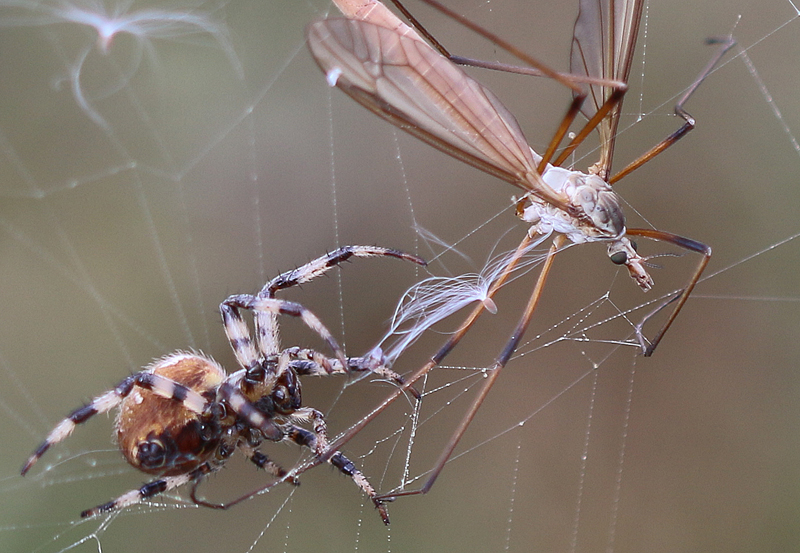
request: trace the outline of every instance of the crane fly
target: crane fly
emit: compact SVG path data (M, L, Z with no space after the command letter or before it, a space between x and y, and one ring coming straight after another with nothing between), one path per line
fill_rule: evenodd
M439 150L518 187L525 195L517 201L517 215L532 226L487 293L489 299L506 281L536 234L556 234L531 295L513 334L493 364L482 387L421 488L414 490L401 490L379 497L385 501L429 491L503 368L516 350L535 310L556 253L568 242L606 242L611 262L625 266L635 283L646 292L654 283L630 235L671 243L701 256L689 283L636 326L636 333L644 355L650 357L686 301L711 257L711 247L694 240L656 229L627 229L619 198L610 186L673 144L694 127L695 121L682 106L734 42L729 38L676 105L675 111L684 121L683 126L612 177L611 168L615 139L642 12L642 1L582 0L573 35L570 73L559 73L433 0L422 0L524 61L528 67L513 68L503 64L470 60L453 56L396 1L392 0L413 26L405 24L378 0L333 0L346 17L317 21L307 27L308 46L330 85L339 88L370 111ZM454 62L549 77L572 89L573 99L557 131L542 156L531 149L515 117L490 90L479 83ZM431 360L409 377L405 384L331 445L331 451L341 446L451 351L486 307L486 301L476 307ZM564 168L560 165L596 127L601 139L600 160L584 172ZM659 331L649 340L643 335L643 324L654 314L673 302L674 307ZM579 112L589 120L564 148L558 150Z

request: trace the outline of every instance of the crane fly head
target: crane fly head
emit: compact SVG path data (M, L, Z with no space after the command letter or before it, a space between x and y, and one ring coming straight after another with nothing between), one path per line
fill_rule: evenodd
M615 241L610 242L608 246L608 255L612 262L618 265L624 265L628 268L631 278L645 291L650 290L655 282L645 269L645 259L638 254L635 242L624 236Z
M638 254L635 243L625 236L625 218L618 196L607 182L597 175L579 173L575 172L577 184L570 193L570 204L580 210L591 223L594 229L583 231L588 235L594 235L600 238L611 238L608 248L609 257L614 264L626 266L632 279L646 292L655 284L645 268L645 259Z

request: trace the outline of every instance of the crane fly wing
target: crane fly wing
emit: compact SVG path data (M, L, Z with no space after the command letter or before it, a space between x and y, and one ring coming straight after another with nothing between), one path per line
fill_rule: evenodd
M313 23L307 29L309 47L314 58L327 77L330 85L338 87L367 108L398 127L450 155L534 194L554 206L565 209L566 202L543 182L536 169L538 156L530 148L516 119L492 92L470 77L460 68L441 55L416 35L362 20L342 19L328 19Z
M619 81L627 83L637 38L642 8L642 0L580 0L579 14L574 29L571 55L570 72L574 74L603 79ZM606 175L610 169L613 155L614 141L622 105L621 100L598 126L601 143L601 158L599 165ZM595 114L611 94L611 88L591 84L589 97L581 111L589 119Z

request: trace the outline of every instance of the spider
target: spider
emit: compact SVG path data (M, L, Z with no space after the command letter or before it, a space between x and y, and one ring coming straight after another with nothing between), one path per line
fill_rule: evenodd
M287 440L309 449L316 458L329 453L326 421L322 413L314 408L302 406L300 375L322 376L355 372L371 372L402 385L402 378L386 367L379 351L360 358L347 358L333 336L315 315L300 304L275 298L276 291L310 281L351 257L389 256L425 265L422 259L399 251L373 246L345 246L272 279L257 295L233 295L220 304L224 329L241 369L229 375L216 361L201 353L178 351L156 360L139 372L125 378L112 389L96 397L88 404L75 410L55 427L22 467L23 477L51 446L65 440L76 427L96 415L118 407L115 428L118 447L125 458L134 468L159 477L108 502L82 512L80 517L88 517L128 507L192 481L191 498L197 505L225 509L252 495L244 496L228 504L212 504L196 497L196 489L203 477L219 470L238 448L252 463L279 479L298 484L296 478L257 449L261 443ZM313 350L294 347L281 350L277 318L279 314L298 317L325 341L334 354L331 358ZM329 455L328 462L350 478L373 502L385 524L389 523L387 511L367 479L343 453L336 451ZM256 335L254 343L240 310L252 310ZM311 431L294 423L310 423Z

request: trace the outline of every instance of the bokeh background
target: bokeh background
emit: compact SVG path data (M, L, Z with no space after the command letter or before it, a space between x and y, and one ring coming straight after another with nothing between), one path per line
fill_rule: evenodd
M303 26L334 11L325 1L131 2L29 2L2 2L0 19L0 401L4 422L0 429L0 542L4 551L136 551L147 547L177 551L630 551L788 551L800 542L800 299L798 223L800 152L793 138L800 132L800 22L792 4L783 0L652 3L648 6L616 151L617 169L679 126L670 108L712 55L703 39L733 32L753 66L733 52L687 105L699 125L684 141L615 186L628 203L629 225L651 225L704 241L715 248L707 276L652 359L616 342L630 338L630 324L609 317L681 286L695 263L690 257L657 259L656 288L646 297L606 260L602 246L576 247L561 255L522 353L511 363L430 495L391 504L392 526L386 529L350 482L327 466L304 473L299 489L280 488L226 512L197 509L183 492L107 519L80 521L77 513L141 484L142 476L124 463L111 443L111 420L99 416L41 461L25 480L17 474L24 459L63 415L151 360L177 349L202 349L234 370L235 364L218 321L217 304L230 294L255 291L268 279L342 244L379 244L433 256L414 224L457 246L465 257L449 252L430 266L436 275L479 270L492 252L512 248L525 231L508 207L514 190L401 134L328 87L303 46ZM432 374L411 449L409 476L416 479L430 467L481 381L481 371L503 346L535 277L529 274L501 293L498 314L483 320L449 361L456 368ZM360 261L287 295L316 312L355 355L379 341L401 292L426 275L392 260ZM456 1L447 3L559 69L566 69L576 2ZM401 400L344 448L380 490L393 489L403 474L414 406ZM542 149L569 102L569 94L553 82L479 73L517 115L534 149ZM305 402L327 412L332 433L345 431L391 390L384 383L307 380ZM489 60L504 54L422 6L410 5L452 51ZM115 34L104 53L95 29L77 20L101 14L185 15L171 26L143 25ZM235 459L203 489L209 499L229 500L267 481L248 464ZM444 337L432 333L400 359L394 369L405 373L418 367ZM322 345L297 321L285 321L285 344ZM292 445L274 445L267 450L289 467L303 457ZM594 161L592 154L574 161L579 169ZM671 248L643 243L651 255Z

